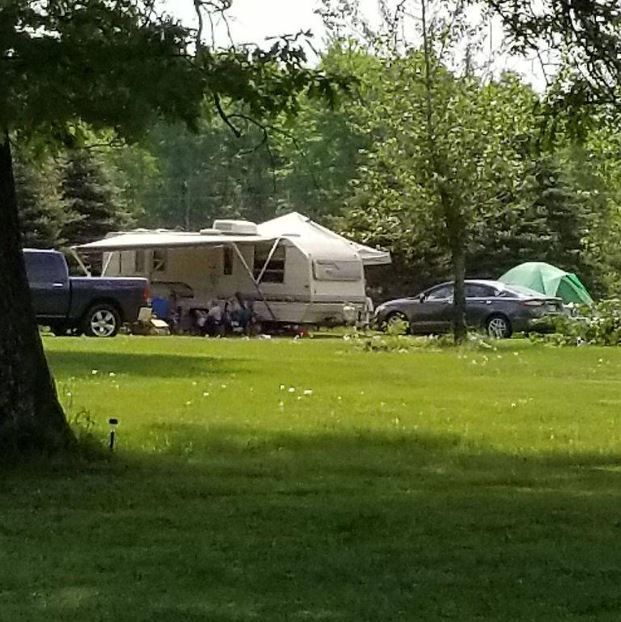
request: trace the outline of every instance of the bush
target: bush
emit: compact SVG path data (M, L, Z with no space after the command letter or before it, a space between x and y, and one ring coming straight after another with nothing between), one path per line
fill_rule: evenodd
M350 342L359 350L370 352L391 352L406 353L415 350L432 348L437 350L451 348L478 350L497 350L493 340L478 332L469 332L465 343L457 347L451 334L423 336L414 336L408 335L408 323L400 320L396 320L387 326L385 333L378 334L358 331L354 329L344 336L344 340Z
M576 346L583 345L617 346L621 344L621 300L613 299L600 302L589 307L587 306L577 308L575 315L567 315L550 318L546 318L545 322L552 325L553 333L545 335L531 335L531 340L562 345Z

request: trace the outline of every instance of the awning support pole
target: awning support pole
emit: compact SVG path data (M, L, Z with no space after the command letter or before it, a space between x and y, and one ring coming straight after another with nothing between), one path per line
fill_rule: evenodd
M265 305L274 321L278 321L275 315L267 301L260 287L259 282L255 279L252 271L248 265L243 255L235 242L230 244L234 250L253 283L262 301Z
M91 277L92 275L82 260L82 259L75 248L76 247L73 247L69 249L71 253L78 263L80 267L86 276Z
M278 237L275 241L270 251L263 267L257 279L257 283L259 284L261 283L269 265L275 253L282 238Z
M107 275L106 274L108 269L112 261L113 255L112 251L107 254L106 260L103 266L102 271L102 277Z

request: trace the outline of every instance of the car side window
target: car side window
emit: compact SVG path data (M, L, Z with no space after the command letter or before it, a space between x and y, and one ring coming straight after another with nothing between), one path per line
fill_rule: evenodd
M49 253L38 253L26 253L24 256L28 280L32 284L45 284L53 282L56 278L62 278L63 272L57 256Z
M483 285L470 283L465 285L465 294L466 298L490 298L495 296L495 292L493 288Z
M451 298L453 295L453 284L448 284L437 287L431 290L427 294L426 299L431 301L436 300L445 300Z

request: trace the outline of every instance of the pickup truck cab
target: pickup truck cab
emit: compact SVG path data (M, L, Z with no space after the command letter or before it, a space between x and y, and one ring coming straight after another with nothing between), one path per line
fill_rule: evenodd
M112 337L116 335L123 324L137 321L142 307L148 306L149 296L149 284L146 278L120 278L74 277L69 276L68 266L64 255L58 251L25 249L24 254L28 279L35 313L38 323L50 327L56 335L82 333L94 337Z

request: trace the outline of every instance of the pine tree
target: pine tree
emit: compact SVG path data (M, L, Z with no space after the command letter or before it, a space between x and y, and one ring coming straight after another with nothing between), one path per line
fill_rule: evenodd
M110 232L121 230L130 224L130 219L122 203L119 192L112 182L102 161L91 150L71 150L67 155L62 172L62 197L72 215L63 230L63 234L71 244L82 244L102 238Z
M543 157L536 165L533 177L535 181L531 190L533 218L541 217L545 223L545 229L542 233L539 243L539 255L542 260L573 272L580 272L583 264L582 254L585 231L585 217L582 208L562 166L554 157Z
M59 175L51 161L34 163L25 159L18 159L15 164L15 178L22 240L24 247L39 248L58 248L64 244L63 229L70 217L61 196Z

